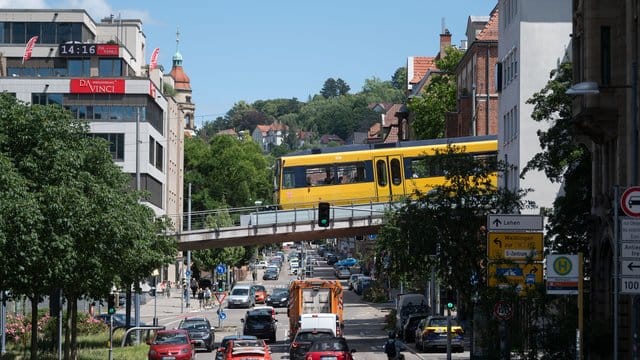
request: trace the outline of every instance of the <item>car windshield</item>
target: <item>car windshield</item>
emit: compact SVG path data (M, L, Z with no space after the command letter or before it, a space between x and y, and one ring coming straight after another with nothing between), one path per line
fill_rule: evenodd
M336 338L336 339L325 340L315 341L311 347L309 351L313 352L316 351L349 351L346 341L343 339Z
M249 291L248 289L244 288L235 288L237 289L233 289L231 295L248 295Z
M307 342L327 339L331 339L333 337L333 333L323 332L299 332L297 336L297 341L302 342Z
M193 330L208 330L209 328L206 322L202 321L183 321L179 327L180 329Z
M429 326L432 327L446 327L447 325L447 319L445 318L437 318L435 319L431 319L429 322ZM453 319L451 319L451 326L458 326L457 321Z
M288 296L288 290L278 289L274 289L272 295L273 296L279 296L277 297L284 296Z
M185 334L177 333L158 333L155 338L154 343L155 344L187 344L187 337Z
M263 313L265 314L254 315L248 316L246 322L247 320L247 324L251 325L271 322L272 317L270 313Z

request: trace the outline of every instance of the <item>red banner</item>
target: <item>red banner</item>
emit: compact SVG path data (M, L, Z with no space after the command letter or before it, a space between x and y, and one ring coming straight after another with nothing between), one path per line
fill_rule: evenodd
M115 44L98 44L97 47L96 51L96 55L101 56L119 56L119 45Z
M32 51L34 46L38 39L38 36L33 36L27 43L25 49L22 60L22 65L26 61L30 59L32 55Z
M159 48L155 48L151 56L150 63L150 68L148 69L152 70L155 69L157 65L157 61L160 49Z
M119 94L125 94L125 79L70 79L70 93L90 93L94 94L98 93Z

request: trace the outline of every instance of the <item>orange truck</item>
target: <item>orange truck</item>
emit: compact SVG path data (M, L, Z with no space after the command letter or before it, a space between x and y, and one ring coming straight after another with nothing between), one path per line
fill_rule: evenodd
M289 306L287 312L290 324L289 335L290 339L294 338L301 324L301 315L306 314L332 313L337 315L339 325L338 333L344 327L343 312L343 289L339 280L312 279L298 280L292 281L289 288Z

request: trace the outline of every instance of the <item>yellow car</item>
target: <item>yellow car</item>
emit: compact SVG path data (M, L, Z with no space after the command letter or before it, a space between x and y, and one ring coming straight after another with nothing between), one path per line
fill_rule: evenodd
M447 316L432 316L425 319L421 320L415 333L415 338L416 348L419 350L442 349L446 349L447 345ZM464 337L462 328L455 319L451 319L451 343L452 351L464 352Z

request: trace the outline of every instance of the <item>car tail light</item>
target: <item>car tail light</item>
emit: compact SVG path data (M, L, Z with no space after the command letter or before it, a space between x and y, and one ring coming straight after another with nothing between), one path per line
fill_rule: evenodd
M313 358L313 356L309 354L307 354L305 358L305 360L312 360Z

